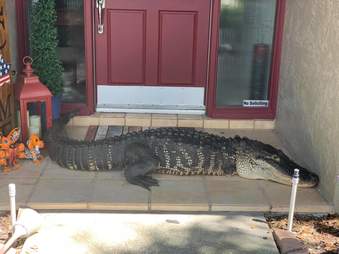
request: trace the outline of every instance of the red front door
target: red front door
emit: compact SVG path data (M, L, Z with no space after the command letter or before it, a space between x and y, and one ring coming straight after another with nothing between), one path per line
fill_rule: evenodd
M96 85L130 85L183 86L195 86L202 87L206 86L208 58L210 0L106 0L103 15L103 33L98 33L98 9L96 9L95 40L96 62Z

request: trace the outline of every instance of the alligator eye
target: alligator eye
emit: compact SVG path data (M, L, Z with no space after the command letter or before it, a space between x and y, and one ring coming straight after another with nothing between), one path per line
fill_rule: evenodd
M275 154L271 156L271 159L276 161L280 161L280 159L278 155Z

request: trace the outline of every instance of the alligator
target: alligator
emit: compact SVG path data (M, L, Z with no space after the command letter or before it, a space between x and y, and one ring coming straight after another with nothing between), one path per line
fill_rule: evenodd
M151 173L158 173L176 175L215 175L219 176L236 175L248 179L261 179L273 181L281 184L290 185L292 176L295 168L300 170L300 187L315 187L319 181L318 176L292 161L286 154L270 145L244 137L235 136L231 138L215 135L189 128L166 128L148 129L141 131L124 134L120 136L93 141L76 140L68 137L64 127L70 117L68 116L57 122L53 126L48 132L46 139L50 158L61 166L73 170L103 171L116 170L123 170L126 179L129 183L140 186L149 190L153 186L159 186L158 180L152 177Z

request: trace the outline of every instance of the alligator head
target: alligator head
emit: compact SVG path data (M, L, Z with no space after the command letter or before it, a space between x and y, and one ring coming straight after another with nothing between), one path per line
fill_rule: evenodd
M297 164L281 151L269 145L257 141L253 141L243 137L238 144L236 151L236 169L239 176L249 179L262 179L277 182L286 185L291 185L291 178L293 175L295 169L299 169L300 178L299 185L301 187L314 187L318 184L319 180L318 176Z

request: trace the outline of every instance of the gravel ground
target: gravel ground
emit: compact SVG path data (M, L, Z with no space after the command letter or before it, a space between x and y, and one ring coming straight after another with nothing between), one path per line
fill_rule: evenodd
M339 214L336 215L317 216L307 215L297 215L294 220L293 228L293 232L297 233L297 238L303 241L309 249L311 254L339 254ZM271 228L274 229L287 229L287 216L272 216L268 215L267 219Z

